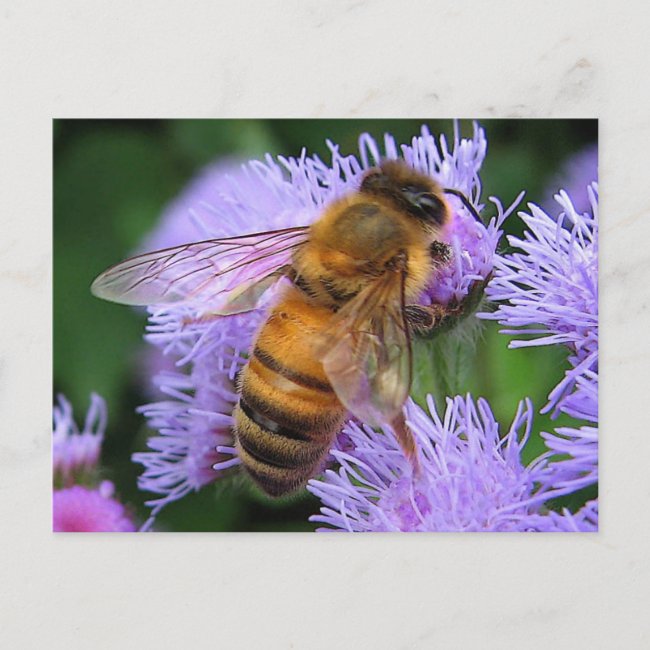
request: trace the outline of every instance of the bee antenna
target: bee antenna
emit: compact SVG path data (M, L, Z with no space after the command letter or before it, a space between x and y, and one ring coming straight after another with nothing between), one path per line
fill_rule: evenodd
M443 192L447 194L451 194L460 198L465 208L471 213L475 220L482 224L484 223L482 219L474 207L465 195L465 194L458 190L451 188L444 188Z

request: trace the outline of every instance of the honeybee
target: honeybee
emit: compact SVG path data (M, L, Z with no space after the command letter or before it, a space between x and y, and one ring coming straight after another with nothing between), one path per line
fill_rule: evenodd
M468 201L458 191L441 188L435 181L399 161L389 160L366 172L357 190L331 203L311 226L191 243L133 257L107 270L94 281L91 291L98 297L125 304L142 305L185 303L198 307L210 318L253 310L264 293L282 277L290 279L258 332L238 381L239 400L233 413L236 448L246 471L267 495L281 496L301 488L318 470L349 413L368 424L393 432L406 456L418 467L416 446L402 411L410 389L412 370L411 333L431 331L449 316L449 309L441 305L421 306L414 303L436 269L450 262L450 248L441 241L452 216L445 194L458 194L469 209Z

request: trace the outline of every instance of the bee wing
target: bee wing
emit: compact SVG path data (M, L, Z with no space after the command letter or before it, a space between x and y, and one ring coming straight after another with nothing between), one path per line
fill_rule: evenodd
M306 242L308 227L297 227L287 229L221 239L215 239L186 244L132 257L110 268L97 277L91 287L92 294L110 301L131 305L147 305L200 302L209 305L225 302L224 313L236 313L252 309L255 301L286 270L293 250Z
M325 332L316 343L316 355L322 363L326 374L339 399L356 417L374 426L392 426L399 438L402 427L402 408L408 396L411 384L412 368L412 354L409 333L404 311L404 294L405 274L403 270L390 270L341 308ZM405 448L411 444L404 443Z

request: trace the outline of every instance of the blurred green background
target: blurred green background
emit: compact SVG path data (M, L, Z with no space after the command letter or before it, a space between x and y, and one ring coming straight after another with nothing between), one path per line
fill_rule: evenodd
M137 490L136 479L141 467L130 462L132 452L145 450L148 431L134 408L150 400L143 390L142 363L144 317L132 309L103 302L90 296L89 285L102 270L127 256L155 226L163 208L203 166L222 157L258 158L265 154L298 155L303 147L328 161L327 137L340 145L342 153L356 153L358 135L364 131L380 138L388 131L400 142L408 142L426 122L432 133L454 133L451 120L56 120L53 124L54 154L54 389L72 402L78 422L83 420L91 391L99 392L108 402L109 423L102 459L106 476L115 482L120 497L132 506L141 520L146 519L145 495ZM510 204L521 190L526 190L525 202L547 203L550 184L569 157L597 141L597 120L484 120L489 149L482 173L484 203L491 194ZM557 348L507 350L508 337L497 334L498 326L491 322L485 325L474 355L456 390L488 398L503 429L507 430L520 399L529 395L538 411L545 403L547 394L563 374L567 351ZM225 530L313 530L306 518L318 510L318 501L307 493L275 503L257 495L244 480L235 478L207 488L167 507L158 518L158 529L190 531ZM526 450L525 461L533 459L544 449L538 431L569 422L565 417L552 423L547 417L537 416L534 435ZM594 495L593 491L568 498L558 504L574 508ZM521 223L515 215L505 224L508 232L521 233ZM471 121L460 121L462 135L471 135ZM434 380L427 390L441 390Z

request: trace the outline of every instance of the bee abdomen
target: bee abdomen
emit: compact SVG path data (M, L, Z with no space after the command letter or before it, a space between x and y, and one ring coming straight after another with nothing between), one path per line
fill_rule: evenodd
M303 486L317 471L345 417L346 411L329 382L322 365L312 354L313 338L326 323L332 312L323 306L307 304L297 288L292 290L288 297L276 307L260 331L248 363L240 374L240 401L235 412L237 447L245 469L265 492L273 496L280 496Z
M308 374L292 369L278 361L276 357L260 348L260 346L256 345L253 352L254 358L267 368L299 386L327 393L334 394L332 387L328 382Z
M316 471L329 446L329 440L324 441L310 438L300 432L283 427L251 408L243 397L235 410L237 426L237 443L239 455L247 471L259 486L270 496L281 496L302 487Z

